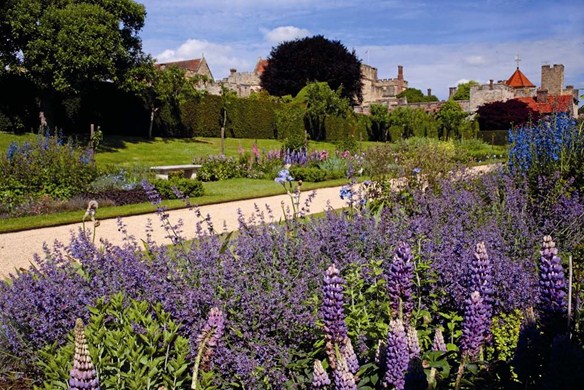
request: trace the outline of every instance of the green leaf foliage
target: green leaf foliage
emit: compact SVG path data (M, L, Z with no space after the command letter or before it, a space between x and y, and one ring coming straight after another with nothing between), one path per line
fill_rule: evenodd
M124 299L121 293L112 297L110 301L98 300L96 307L90 309L91 315L90 321L85 330L92 360L98 372L101 389L157 389L161 386L165 386L169 389L185 389L190 383L190 362L187 358L189 351L189 341L178 334L179 325L172 321L169 314L163 311L160 305L150 306L145 302ZM72 366L74 347L73 337L71 333L68 343L59 349L55 345L49 346L38 352L38 365L44 375L44 383L37 389L68 389L69 370Z

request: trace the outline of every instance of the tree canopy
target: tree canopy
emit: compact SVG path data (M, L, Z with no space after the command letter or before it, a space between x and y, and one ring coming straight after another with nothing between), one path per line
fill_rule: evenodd
M462 135L461 126L467 115L456 101L452 100L447 100L441 107L436 116L439 123L439 137L444 140L449 140L452 135L457 139L460 139Z
M68 1L52 0L7 0L2 3L0 11L0 72L23 72L41 88L62 92L75 93L80 91L85 83L96 81L118 81L125 71L142 58L141 42L137 34L144 24L145 16L145 7L132 0L72 0Z
M341 96L347 98L352 102L362 101L360 60L356 56L355 51L349 52L345 46L339 41L331 41L320 35L286 42L273 48L268 58L268 64L261 76L261 86L272 95L277 96L291 95L296 96L301 89L311 82L327 82L330 88L335 91L341 88Z
M452 97L453 100L469 100L470 98L470 90L472 86L479 85L478 81L471 80L470 81L463 83L458 84L455 94Z
M479 125L481 130L507 130L514 125L520 125L530 120L537 121L538 117L538 113L534 111L525 103L516 99L511 99L504 102L498 101L484 104L478 107L477 112Z
M414 88L408 88L397 95L398 98L407 98L407 102L410 103L425 102L438 101L439 99L434 95L424 95L421 90Z

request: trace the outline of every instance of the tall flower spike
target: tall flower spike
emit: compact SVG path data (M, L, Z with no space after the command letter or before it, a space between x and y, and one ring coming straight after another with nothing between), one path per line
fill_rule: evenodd
M354 375L351 373L346 360L342 354L338 354L337 358L336 367L333 371L334 389L337 390L357 390L357 386L355 380Z
M465 353L472 359L477 359L480 348L484 340L484 336L489 328L489 322L487 310L486 310L483 299L478 291L474 291L465 302L465 312L462 327L461 349Z
M330 378L325 371L320 360L315 360L314 363L313 373L312 386L313 389L321 389L331 384Z
M386 353L386 372L384 378L384 385L388 387L390 386L394 386L396 390L404 390L405 384L405 374L408 367L409 357L408 358L407 339L403 324L399 318L391 321L387 340Z
M479 291L484 302L488 309L492 308L493 300L492 271L492 266L489 259L484 242L480 242L476 245L471 266L470 291Z
M538 311L543 323L547 323L553 318L561 317L566 311L566 289L567 285L563 268L561 264L561 260L557 255L558 251L551 236L545 236L543 242L539 264L539 294Z
M406 336L408 352L409 359L411 360L415 358L420 358L421 354L421 350L418 337L417 331L414 326L409 325L407 329Z
M334 368L335 364L335 345L339 347L343 345L347 336L347 327L345 323L345 316L343 306L343 286L345 282L340 276L339 270L332 264L327 270L324 278L323 295L322 312L324 323L324 330L327 352L332 367Z
M349 337L346 337L341 347L340 346L340 351L347 363L349 369L352 374L356 374L359 368L358 358L355 353L353 348L352 343Z
M74 329L75 349L73 367L70 371L69 390L99 390L100 388L96 370L92 362L89 352L89 350L84 331L84 328L82 320L78 318Z
M202 350L202 353L200 363L200 367L207 372L210 368L210 365L213 353L224 331L224 317L222 311L214 306L210 311L207 321L197 339L197 343L199 350Z
M414 271L413 258L411 251L408 245L402 242L396 247L392 262L386 270L386 278L390 305L394 317L399 317L401 307L404 321L408 323L413 307L413 303L412 296Z
M433 341L432 350L435 351L447 351L447 350L443 334L441 328L436 328L434 337Z

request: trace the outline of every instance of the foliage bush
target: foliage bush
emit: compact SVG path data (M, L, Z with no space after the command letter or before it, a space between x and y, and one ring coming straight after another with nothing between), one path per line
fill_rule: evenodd
M103 299L98 299L95 307L90 308L91 315L85 332L90 349L90 356L99 374L99 380L102 388L120 389L124 388L157 389L162 386L171 389L185 389L190 383L191 378L189 352L189 340L179 335L180 325L174 322L159 304L151 305L144 301L128 300L120 293L111 297L107 302ZM68 340L59 348L56 343L43 348L38 353L39 359L36 363L43 375L43 385L39 388L69 390L70 369L73 359L75 342L70 331Z
M11 144L5 154L0 156L0 169L3 173L0 179L0 203L5 211L12 210L24 201L26 196L36 196L47 195L56 199L67 199L87 189L92 180L96 177L97 171L91 150L78 147L70 140L66 142L60 137L47 134L38 138L36 144L26 143L19 145L15 143Z
M301 180L307 182L319 182L327 180L327 173L319 168L307 167L290 167L290 174L296 181Z
M204 195L204 188L201 182L202 181L174 176L169 176L169 180L161 179L152 180L152 183L156 188L163 200L164 199L177 199L179 198L175 190L177 190L184 196L193 198Z
M513 126L521 126L530 121L536 122L538 119L538 113L534 111L525 103L516 99L512 99L504 102L499 101L485 104L477 108L477 114L480 130L495 130L508 129Z
M241 168L239 159L232 157L228 157L220 155L210 156L202 158L195 158L192 163L202 165L197 172L198 179L205 182L208 181L215 181L241 177Z

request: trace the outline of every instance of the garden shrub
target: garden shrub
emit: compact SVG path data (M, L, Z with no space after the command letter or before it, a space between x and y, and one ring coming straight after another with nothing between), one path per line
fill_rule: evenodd
M298 105L288 103L282 105L276 112L276 128L277 138L283 141L283 148L286 149L296 150L306 146L306 131L304 125L304 119L305 109Z
M197 178L203 182L223 180L233 178L242 177L242 168L238 159L234 157L228 157L221 155L216 155L214 156L208 156L194 159L193 164L200 164L201 166L197 172Z
M10 211L23 202L25 195L31 195L35 196L46 195L56 199L67 199L87 189L92 180L98 175L91 149L77 148L71 140L65 142L61 137L48 135L39 136L36 143L32 144L27 142L21 145L14 143L10 145L6 153L0 156L0 170L2 174L0 178L0 203L5 210Z
M184 196L193 198L204 195L204 189L201 181L187 178L169 176L169 180L161 179L152 180L152 183L156 188L163 200L164 199L178 199L175 189L179 191Z
M162 386L171 389L183 389L190 385L192 364L189 358L189 340L179 335L180 325L173 321L168 313L163 310L160 304L150 306L148 302L125 299L123 294L116 294L108 300L98 299L95 306L90 308L91 316L85 330L91 358L97 370L101 387L115 389L157 389ZM69 389L68 381L70 377L69 369L73 363L74 344L71 331L68 340L61 348L54 344L46 347L37 352L40 360L36 363L44 377L43 389Z
M290 174L296 181L301 180L307 182L319 182L327 180L327 173L319 168L307 167L290 167Z
M221 131L221 106L222 102L220 96L207 94L201 99L197 100L191 99L181 104L181 116L183 124L191 130L191 137L220 137Z

